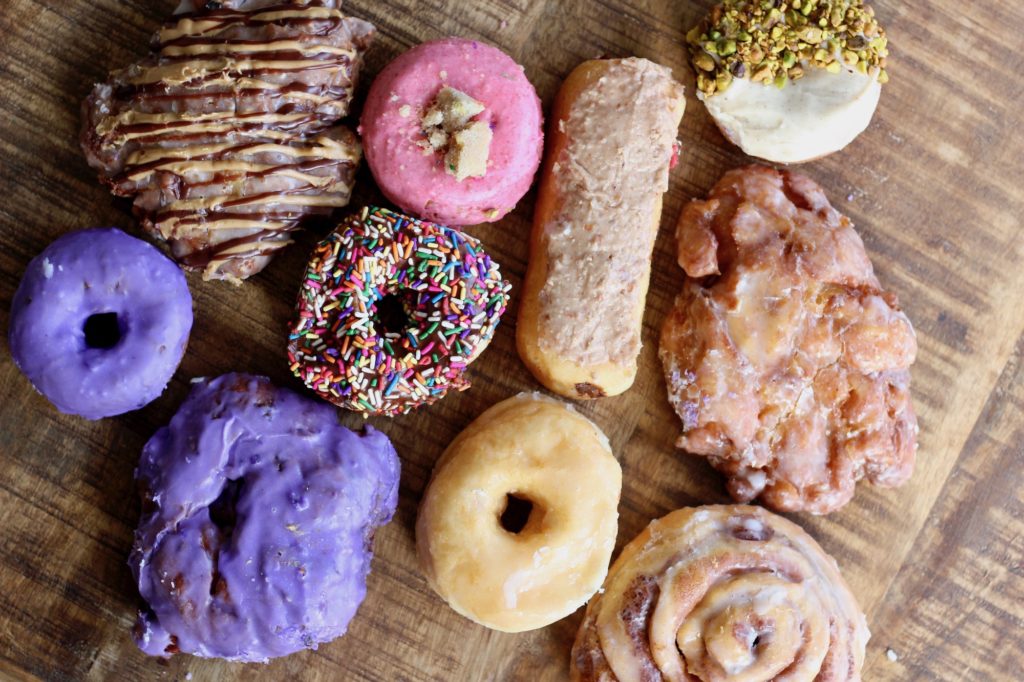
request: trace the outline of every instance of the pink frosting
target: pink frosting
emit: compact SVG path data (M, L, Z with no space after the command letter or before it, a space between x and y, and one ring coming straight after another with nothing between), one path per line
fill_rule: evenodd
M452 225L465 225L496 221L508 213L529 189L540 162L543 150L542 113L539 98L519 65L499 49L474 41L455 37L421 44L399 56L382 71L370 89L360 124L366 160L382 192L396 205L429 221ZM483 177L458 180L444 169L442 152L424 153L421 117L443 86L453 87L484 104L485 110L475 118L489 122L493 133L487 172Z

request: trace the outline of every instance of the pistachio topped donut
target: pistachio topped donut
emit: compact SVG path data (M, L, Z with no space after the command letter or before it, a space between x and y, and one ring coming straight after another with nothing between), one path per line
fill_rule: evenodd
M326 401L369 415L395 415L441 399L450 389L463 390L470 386L463 374L467 366L486 348L507 305L510 284L502 279L498 264L489 257L478 241L454 229L413 218L381 208L370 207L344 221L340 227L317 246L304 278L287 349L292 372Z
M877 22L872 8L857 0L724 0L686 36L697 80L698 95L726 137L751 155L779 163L798 163L819 158L844 148L868 126L878 103L882 84L889 80L885 67L889 44L884 30Z
M420 563L432 587L455 611L487 627L511 633L541 628L572 613L596 592L605 576L617 533L617 508L621 486L621 470L605 436L598 427L564 403L538 394L521 394L489 408L454 440L437 464L422 503L415 530Z

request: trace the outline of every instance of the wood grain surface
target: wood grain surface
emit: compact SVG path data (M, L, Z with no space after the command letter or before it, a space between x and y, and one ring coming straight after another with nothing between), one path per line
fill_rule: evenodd
M186 397L190 379L234 370L265 374L281 385L300 388L286 367L285 330L302 269L317 235L307 232L264 272L239 288L190 277L197 317L188 353L165 395L143 410L94 423L58 414L16 369L5 347L11 300L27 262L62 232L100 224L136 230L126 205L101 188L78 150L79 105L94 82L145 53L150 35L175 7L171 0L3 0L0 4L0 367L0 677L15 680L559 680L567 675L569 649L581 612L538 632L516 635L491 632L456 615L428 588L415 563L413 533L416 508L433 463L449 441L487 406L536 385L514 352L515 315L507 315L491 348L470 368L473 389L403 418L371 420L393 439L404 463L400 507L394 522L378 533L368 597L344 639L264 665L234 665L179 656L167 662L142 656L129 637L137 600L126 561L139 511L132 473L143 444ZM844 152L804 167L857 224L883 284L897 293L920 335L913 390L922 428L918 468L909 486L890 492L861 487L853 504L826 518L794 515L839 562L871 625L865 680L1024 680L1024 250L1020 236L1024 204L1024 96L1023 3L994 0L874 1L893 45L889 83L871 128ZM724 171L748 160L724 141L695 97L682 43L684 34L711 1L353 0L347 9L379 27L360 94L380 67L414 43L453 34L491 41L520 61L548 107L562 78L579 62L590 57L640 55L671 66L688 88L689 105L681 130L683 161L672 174L645 317L644 346L637 383L627 394L582 406L608 434L624 469L619 548L650 521L677 507L726 501L722 479L701 460L674 451L678 422L667 402L655 345L659 326L683 280L673 256L673 224L684 202L707 191ZM500 224L474 228L518 290L525 268L533 193ZM362 169L354 204L381 200L366 169ZM344 423L357 428L362 418L346 413Z

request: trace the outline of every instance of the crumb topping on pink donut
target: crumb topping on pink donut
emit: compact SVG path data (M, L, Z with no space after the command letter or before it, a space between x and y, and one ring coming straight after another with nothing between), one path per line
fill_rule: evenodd
M380 73L370 90L360 124L366 159L383 194L404 210L431 221L453 226L496 221L508 213L529 189L540 162L543 148L542 115L539 98L519 65L500 50L476 41L451 38L420 45L399 56ZM451 106L478 102L484 109L463 118L457 131L445 130L444 121L435 122L437 109L452 109L444 106L446 98ZM444 140L433 135L443 131Z

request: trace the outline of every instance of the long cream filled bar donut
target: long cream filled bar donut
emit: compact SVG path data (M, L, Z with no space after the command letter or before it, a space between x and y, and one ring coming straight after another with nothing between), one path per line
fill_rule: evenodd
M421 506L415 532L420 563L432 587L457 612L488 627L510 633L543 627L572 613L594 594L606 574L617 531L617 508L621 487L621 470L601 429L567 405L539 394L522 394L489 408L456 438L439 460Z
M624 549L612 567L602 590L589 604L572 651L571 678L574 682L740 682L858 682L869 635L864 615L839 572L835 561L799 526L762 508L749 506L708 506L678 510L654 521Z
M643 59L591 60L576 68L562 85L550 118L549 147L534 220L529 267L524 287L517 339L520 356L542 384L560 394L578 400L622 393L632 385L641 344L641 326L653 250L679 125L685 106L683 87L673 79L670 69Z
M342 15L339 0L227 0L215 3L184 2L175 18L155 35L153 53L139 63L111 74L107 83L97 85L85 103L81 143L88 161L117 196L134 197L134 208L145 229L168 242L177 261L203 271L205 278L239 281L263 269L275 252L291 242L289 234L312 215L324 215L348 203L361 150L353 132L333 124L348 113L359 68L374 31L370 23Z

